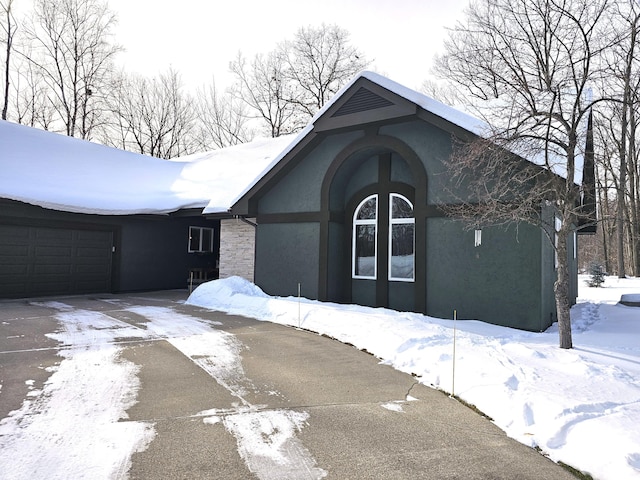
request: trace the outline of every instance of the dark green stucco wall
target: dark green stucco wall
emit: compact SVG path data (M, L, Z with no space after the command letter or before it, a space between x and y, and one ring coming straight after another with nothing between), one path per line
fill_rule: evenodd
M290 212L312 212L320 210L320 197L322 181L329 166L340 150L362 135L362 132L353 132L346 134L337 135L319 145L311 152L285 177L266 194L259 202L259 214L264 214Z
M538 331L547 326L541 326L541 286L540 279L541 269L540 256L541 238L539 228L523 224L517 229L486 228L482 230L482 245L474 248L474 230L467 231L462 223L446 218L432 218L427 221L427 314L438 317L452 318L455 309L459 319L477 319L496 324L514 326L527 330Z
M452 149L452 135L432 125L418 121L414 122L404 123L382 127L379 133L392 136L401 140L414 150L423 163L428 179L427 200L428 204L455 202L455 198L448 193L451 187L449 183L444 162L450 156Z
M315 299L318 295L319 234L319 225L315 223L304 223L286 224L274 224L258 225L256 240L255 282L268 294L282 296L297 295L297 284L300 283L302 296Z
M433 208L442 203L455 203L464 193L449 183L444 163L452 151L452 134L420 120L379 127L378 134L399 139L415 153L427 174L424 184L419 182L407 162L395 153L391 156L389 181L404 184L416 190L426 189L426 204L421 211L427 216L424 234L426 241L426 273L421 283L390 282L388 290L388 306L400 310L411 310L421 294L426 298L426 313L435 317L452 318L454 308L460 319L473 319L535 331L543 330L550 325L555 309L553 294L554 267L553 251L539 228L521 224L518 229L483 228L481 247L474 247L474 232L466 230L461 222L444 217ZM298 282L302 285L302 295L317 299L321 290L322 264L326 271L326 301L349 302L354 296L369 300L362 303L377 304L375 282L363 281L352 282L350 275L350 207L355 197L377 186L380 146L365 147L352 153L336 171L329 189L328 205L322 206L321 189L328 169L343 150L366 136L363 130L326 137L299 159L294 167L275 184L259 195L257 207L258 215L270 215L268 222L258 224L257 232L255 280L266 293L277 295L296 295ZM274 219L273 215L310 212L321 218L323 207L332 213L321 242L321 221Z

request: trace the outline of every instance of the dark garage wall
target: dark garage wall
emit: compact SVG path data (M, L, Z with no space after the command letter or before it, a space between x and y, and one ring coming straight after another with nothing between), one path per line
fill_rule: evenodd
M219 243L219 221L206 219L194 212L193 216L152 215L108 216L79 214L50 210L27 204L6 200L0 200L0 225L18 225L77 231L101 231L112 232L115 251L112 255L111 284L110 291L115 292L137 291L163 289L186 288L189 268L216 268ZM213 254L202 254L188 253L189 226L201 226L213 228L215 233ZM0 297L11 295L0 292Z
M219 221L208 220L198 217L176 217L172 218L158 217L133 217L121 219L120 251L116 250L116 258L120 267L117 290L124 291L186 288L190 268L216 268L217 252L209 254L188 253L188 232L190 226L214 227L216 234L214 245L219 246Z

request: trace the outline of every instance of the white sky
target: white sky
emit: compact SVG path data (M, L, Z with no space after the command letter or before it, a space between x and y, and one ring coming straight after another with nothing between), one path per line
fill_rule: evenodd
M338 25L350 32L352 44L375 62L369 67L410 88L417 89L428 76L433 56L441 47L445 34L445 27L453 26L461 17L468 0L317 0L310 1L292 0L232 0L223 2L218 0L182 0L178 2L158 0L108 0L110 7L118 15L117 40L127 50L120 56L125 69L151 76L163 72L172 67L182 74L183 80L190 86L198 86L210 82L214 76L219 86L226 86L231 82L227 67L240 49L248 59L257 53L271 51L279 41L291 38L300 27L325 23Z

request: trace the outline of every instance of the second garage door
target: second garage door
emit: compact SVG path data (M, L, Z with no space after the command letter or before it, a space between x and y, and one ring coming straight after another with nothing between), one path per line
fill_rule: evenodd
M109 292L111 287L113 232L76 229L50 228L18 225L0 225L0 298L16 298L51 295Z

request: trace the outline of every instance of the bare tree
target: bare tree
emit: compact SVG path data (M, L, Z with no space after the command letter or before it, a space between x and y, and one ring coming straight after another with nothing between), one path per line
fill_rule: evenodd
M55 109L67 135L89 139L100 118L101 108L99 101L101 97L98 93L104 90L108 76L111 72L113 58L120 49L111 42L112 30L117 18L108 8L106 3L99 0L35 0L33 14L27 33L33 49L28 58L40 72L52 104Z
M109 101L111 120L102 140L107 144L123 149L166 159L193 153L194 149L191 136L195 115L191 98L183 92L183 86L179 76L175 71L171 70L155 78L149 79L135 75L121 75L112 87L112 95Z
M621 28L621 38L617 48L613 50L612 60L613 79L619 80L622 96L620 104L613 107L618 112L619 126L613 133L614 141L618 148L619 169L618 174L616 229L618 278L626 277L625 256L625 226L629 227L628 231L629 243L633 246L630 250L631 262L636 272L639 265L636 259L638 253L634 250L640 245L638 221L637 164L636 138L635 133L639 125L637 111L640 92L640 73L638 67L638 57L637 46L640 24L640 11L635 2L623 2L617 5L620 9L618 17L625 28Z
M257 54L250 65L240 52L229 67L236 78L237 85L235 89L239 98L243 100L253 113L253 117L261 120L266 124L269 134L274 137L294 132L304 127L315 113L355 74L369 63L359 51L348 43L348 32L334 25L323 25L318 28L309 27L300 29L291 41L284 41L268 54Z
M52 130L55 123L56 113L48 97L46 89L42 89L43 81L39 70L35 69L31 63L24 63L18 72L14 84L14 103L12 116L18 123L46 130Z
M547 234L557 258L557 278L554 287L561 348L572 348L570 309L568 242L572 238L582 210L580 206L581 192L577 184L585 151L584 139L587 132L587 122L595 102L590 88L600 81L605 72L601 68L601 56L610 45L611 25L607 16L608 0L489 0L471 4L466 14L466 23L456 25L445 45L446 53L437 60L437 72L459 86L480 106L479 110L494 127L487 135L490 141L478 140L465 148L465 155L455 155L451 164L451 173L471 190L474 201L465 204L455 212L473 223L497 224L522 221L540 225ZM513 153L538 164L512 161Z
M210 85L202 89L198 90L195 104L198 123L198 145L201 149L206 150L225 147L250 141L254 135L248 124L247 105L238 98L230 89L220 94L214 80Z
M3 101L1 117L5 121L7 118L7 114L9 102L9 98L11 71L11 57L13 49L13 43L17 27L13 12L13 0L7 0L0 3L0 12L3 16L1 26L3 33L2 43L5 43L5 58L3 64L4 69L3 96Z
M310 119L333 95L357 73L367 67L370 62L366 60L364 54L349 43L349 32L335 24L329 25L324 24L316 28L311 26L300 28L296 33L293 40L283 42L279 47L280 53L286 64L284 76L295 84L296 96L290 99L306 112Z
M242 101L254 112L251 118L262 120L266 125L269 136L274 137L290 133L302 127L304 123L299 117L296 105L289 100L294 97L293 85L288 80L283 71L284 62L279 53L274 51L266 55L260 54L256 55L249 66L240 52L236 59L230 64L230 68L236 79L236 97Z

